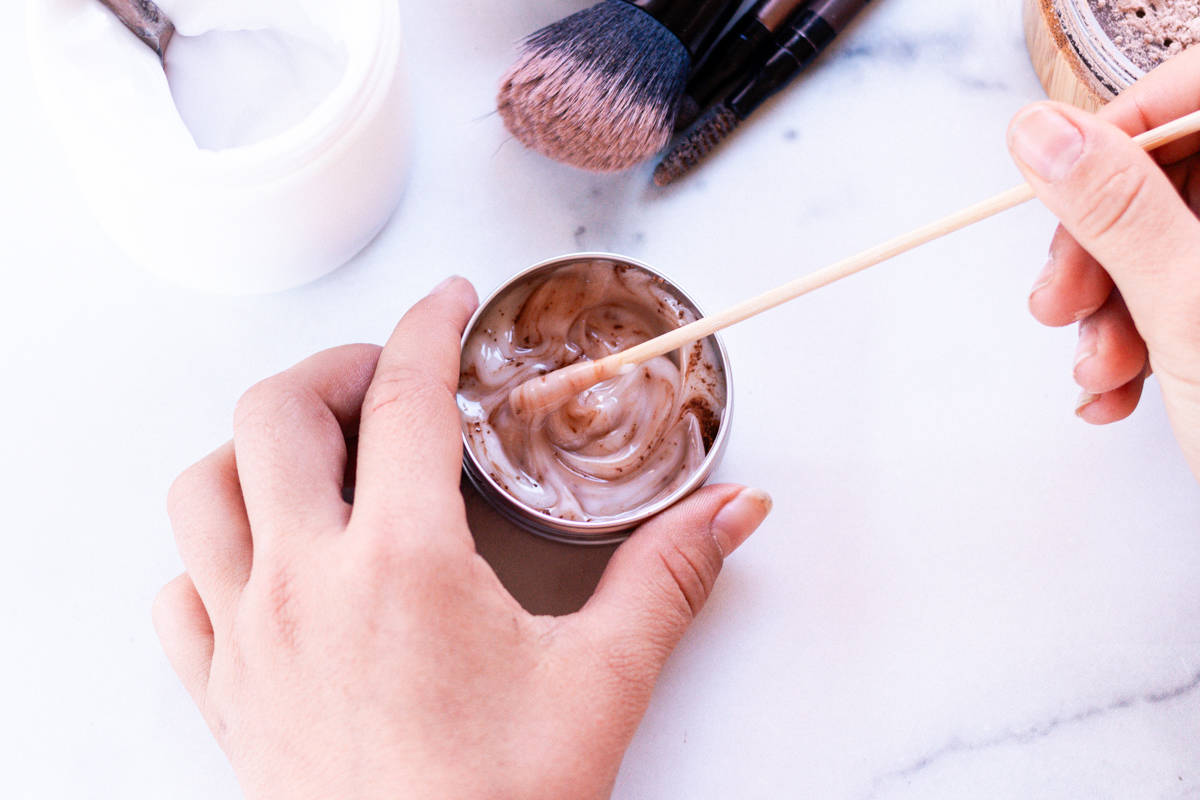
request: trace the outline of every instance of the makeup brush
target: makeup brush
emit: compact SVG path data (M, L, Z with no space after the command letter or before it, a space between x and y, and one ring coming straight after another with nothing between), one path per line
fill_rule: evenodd
M175 32L174 25L162 10L150 0L99 0L114 13L123 24L157 54L161 62L165 62L166 50Z
M1031 186L1023 184L986 200L740 303L718 314L702 318L630 348L595 361L580 361L520 384L510 392L509 403L515 413L535 415L551 411L591 386L626 373L647 360L663 355L813 291L1033 199L1035 194ZM1138 136L1133 140L1146 149L1151 150L1200 131L1200 110Z
M732 17L739 0L605 0L533 33L524 43L517 61L502 79L496 106L507 129L523 144L561 162L601 173L625 169L659 152L671 138L679 100L700 47Z
M774 42L774 35L808 0L758 0L717 42L689 81L680 103L675 125L677 131L691 126L700 114L737 80L756 71L766 60Z
M740 85L729 97L705 115L695 129L684 137L667 155L655 170L653 179L658 186L666 186L685 174L711 151L766 100L785 86L822 53L869 0L814 0L805 10L788 22L776 37L776 48L759 71Z

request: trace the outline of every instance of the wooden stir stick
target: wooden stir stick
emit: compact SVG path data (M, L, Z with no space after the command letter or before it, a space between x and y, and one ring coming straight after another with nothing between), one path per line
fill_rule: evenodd
M509 395L510 406L518 414L535 414L552 410L589 387L630 371L643 362L668 353L813 291L1033 199L1035 194L1031 186L1026 183L919 228L737 304L718 314L707 316L630 348L595 361L579 362L529 380L514 388ZM1135 137L1134 141L1148 151L1200 132L1200 110Z

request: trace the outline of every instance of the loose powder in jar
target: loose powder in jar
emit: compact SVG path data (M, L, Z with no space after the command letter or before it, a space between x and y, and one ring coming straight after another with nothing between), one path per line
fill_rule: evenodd
M1167 59L1200 41L1200 0L1088 0L1097 19L1108 36L1140 69L1150 71Z
M623 375L590 388L556 410L532 417L514 415L507 401L511 390L526 380L581 360L596 360L697 319L695 314L664 286L661 278L632 266L599 260L565 266L514 285L488 304L469 335L463 350L458 397L468 447L494 482L515 499L550 516L573 521L605 521L628 515L666 498L699 471L723 421L726 395L725 377L711 339L695 343L671 355L652 359Z

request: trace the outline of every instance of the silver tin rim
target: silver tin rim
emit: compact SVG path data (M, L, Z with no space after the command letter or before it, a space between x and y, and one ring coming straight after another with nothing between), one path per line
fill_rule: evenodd
M734 397L731 363L725 345L719 334L709 337L718 355L725 382L725 405L716 437L698 471L676 490L658 502L619 518L597 522L583 522L558 519L519 501L499 486L479 464L464 429L462 437L464 471L470 481L490 505L510 521L535 534L553 540L572 544L605 545L623 541L639 525L679 502L702 486L716 469L726 449L733 417ZM609 252L578 252L555 257L536 263L505 281L480 304L468 323L460 344L460 354L482 315L497 298L515 284L537 273L584 261L607 261L640 269L664 281L667 288L698 315L703 315L703 311L691 296L685 292L673 278L636 259Z

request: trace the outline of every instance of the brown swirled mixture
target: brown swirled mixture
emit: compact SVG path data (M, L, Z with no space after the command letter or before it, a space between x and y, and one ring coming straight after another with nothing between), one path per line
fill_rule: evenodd
M672 355L654 359L621 376L588 389L563 406L543 415L517 418L508 405L509 392L524 381L582 359L596 360L694 320L697 316L663 287L661 279L637 268L603 260L569 265L513 285L484 311L464 345L458 396L467 442L483 469L514 498L553 516L567 520L600 521L625 515L663 499L698 471L721 424L726 398L725 378L712 343L706 339Z

